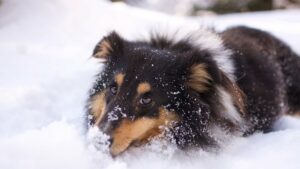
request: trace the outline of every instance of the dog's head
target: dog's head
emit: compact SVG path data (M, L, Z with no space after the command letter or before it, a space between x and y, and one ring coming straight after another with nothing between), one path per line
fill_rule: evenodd
M223 115L217 115L213 113L225 107L223 104L219 106L220 102L220 97L230 97L226 99L232 100L232 105L242 110L241 94L236 86L218 67L216 63L211 57L209 51L203 50L196 50L191 46L187 40L174 43L163 38L157 38L153 39L149 42L131 42L124 39L114 32L112 32L98 43L92 56L104 62L104 69L99 75L98 79L92 91L89 103L89 112L92 117L90 120L91 125L99 127L100 130L110 136L110 150L113 155L118 155L128 148L130 145L146 143L150 138L164 134L167 128L173 133L175 139L178 144L184 146L188 144L198 144L208 142L208 126L211 122L211 116L221 117Z

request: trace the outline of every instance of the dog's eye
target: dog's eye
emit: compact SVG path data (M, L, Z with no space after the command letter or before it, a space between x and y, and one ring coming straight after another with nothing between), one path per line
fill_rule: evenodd
M118 90L117 86L113 85L110 87L110 91L114 96L116 94Z
M145 96L141 98L139 102L141 103L139 104L145 105L150 104L152 101L153 100L149 97L147 97Z

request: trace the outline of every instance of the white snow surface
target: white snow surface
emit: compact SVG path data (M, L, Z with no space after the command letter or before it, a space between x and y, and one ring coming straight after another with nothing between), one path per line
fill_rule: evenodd
M88 91L92 84L94 76L102 66L90 57L94 46L103 35L114 29L128 39L145 37L150 30L169 30L175 28L190 29L198 28L199 26L210 27L215 26L218 31L234 25L246 25L267 30L285 41L296 51L300 53L300 10L237 14L206 18L197 17L193 18L177 17L130 7L120 4L114 4L101 0L25 0L3 0L0 10L0 143L0 169L7 169L118 169L151 169L156 168L171 169L204 169L208 168L225 169L263 169L267 168L278 169L286 168L293 169L300 169L300 118L286 116L278 120L274 127L276 131L265 134L258 133L246 138L234 138L219 152L206 152L199 150L187 153L182 152L164 142L160 142L141 148L132 150L119 157L113 159L105 152L96 150L87 140L83 126L84 106Z

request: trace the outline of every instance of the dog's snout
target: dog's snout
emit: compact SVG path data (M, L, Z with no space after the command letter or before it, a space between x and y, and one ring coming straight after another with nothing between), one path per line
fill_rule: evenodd
M110 136L113 132L113 130L117 127L124 117L126 117L126 113L124 113L122 108L119 107L121 106L115 106L111 105L109 106L108 106L105 113L104 112L104 116L100 123L98 125L99 129L106 134Z
M100 122L99 128L104 134L105 132L105 134L110 136L111 134L113 129L112 124L111 122L102 122L101 124Z

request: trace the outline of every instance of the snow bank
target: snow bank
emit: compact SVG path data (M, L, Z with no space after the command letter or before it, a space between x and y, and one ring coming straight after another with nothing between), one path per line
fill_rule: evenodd
M96 0L46 0L42 1L30 0L25 1L15 0L4 0L0 8L0 113L0 169L16 169L20 168L37 169L60 169L99 168L103 169L178 168L220 168L224 169L259 168L284 168L299 169L300 139L300 120L296 118L286 117L279 120L275 127L277 131L266 134L256 134L248 138L236 138L220 153L210 153L199 151L184 153L171 146L167 146L163 143L158 143L139 149L134 149L115 159L100 151L96 151L94 147L86 143L83 125L84 103L87 97L87 92L92 83L93 77L101 66L94 60L90 58L93 47L100 38L110 30L115 29L129 39L145 36L150 29L169 29L183 25L189 28L196 28L200 25L210 26L214 25L217 29L221 30L229 26L240 24L262 28L271 32L288 42L300 54L300 11L282 11L262 13L231 15L211 18L187 18L175 17L125 6L120 4L112 5L106 1Z

